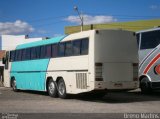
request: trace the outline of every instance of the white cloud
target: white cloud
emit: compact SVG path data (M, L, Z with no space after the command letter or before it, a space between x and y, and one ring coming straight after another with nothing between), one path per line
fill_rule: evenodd
M149 7L153 10L155 10L160 9L160 5L152 5Z
M15 22L0 22L0 35L6 35L6 34L10 35L23 34L27 34L33 32L35 30L31 25L26 22L24 22L20 20L16 20Z
M87 15L83 15L84 24L92 24L105 23L114 22L118 20L112 16L106 16L102 15L96 16ZM68 17L63 20L73 23L75 23L80 24L81 22L79 16L68 16Z

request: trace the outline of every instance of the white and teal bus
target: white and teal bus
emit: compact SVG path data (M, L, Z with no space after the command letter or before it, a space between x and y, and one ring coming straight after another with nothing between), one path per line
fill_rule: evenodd
M14 91L21 90L28 90L47 91L50 96L54 97L58 96L61 98L66 98L67 94L77 94L87 92L96 92L96 95L101 94L107 90L111 90L134 89L138 88L138 51L135 34L132 32L120 30L90 30L73 34L66 36L58 37L40 41L19 45L13 50L7 52L4 59L5 69L6 74L4 78L9 78L5 80L10 80L10 84Z

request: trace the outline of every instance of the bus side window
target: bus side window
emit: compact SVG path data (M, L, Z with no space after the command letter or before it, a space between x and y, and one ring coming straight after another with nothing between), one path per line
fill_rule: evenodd
M65 43L60 43L58 47L58 55L59 57L63 57L65 52Z
M52 44L52 56L53 58L57 57L58 49L58 45L56 44Z
M16 50L15 61L21 61L22 60L22 56L21 58L22 54L22 50Z
M51 45L47 45L46 48L46 58L50 58L51 56Z
M70 41L68 42L66 42L65 51L65 56L72 56L72 42Z
M45 58L46 52L45 46L41 46L40 49L40 58L42 58L40 59Z
M31 49L31 60L37 59L36 58L36 49L37 48L33 47Z
M82 38L81 45L81 55L87 55L88 53L88 51L89 39L87 38L83 39Z
M35 46L36 54L36 59L39 59L40 57L40 46L36 47Z
M30 60L31 56L30 58L31 54L31 49L29 48L27 48L25 52L25 60Z
M74 40L73 43L73 56L81 55L80 54L80 52L81 40Z
M9 61L12 62L14 61L15 57L15 51L10 51L10 57Z

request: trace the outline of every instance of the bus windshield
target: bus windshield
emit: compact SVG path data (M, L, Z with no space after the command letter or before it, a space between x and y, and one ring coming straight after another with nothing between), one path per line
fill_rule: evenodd
M153 31L143 32L141 35L141 47L140 48L141 50L146 49L152 49L159 45L160 43L160 30L157 30Z

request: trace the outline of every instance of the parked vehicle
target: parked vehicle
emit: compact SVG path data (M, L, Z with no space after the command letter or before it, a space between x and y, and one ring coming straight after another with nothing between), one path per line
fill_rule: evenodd
M101 94L105 94L107 90L111 90L134 89L138 88L138 51L135 34L132 32L120 30L91 30L77 33L66 36L58 37L36 42L24 44L17 46L16 49L7 52L4 62L5 66L6 78L8 77L11 83L11 85L14 91L21 90L30 90L47 91L51 97L56 97L57 95L61 98L66 98L67 94L77 94L87 92L95 91L96 95Z
M137 32L137 39L139 46L139 73L140 87L142 92L145 93L152 91L154 89L159 89L160 87L160 28L153 28L155 29L151 29Z

